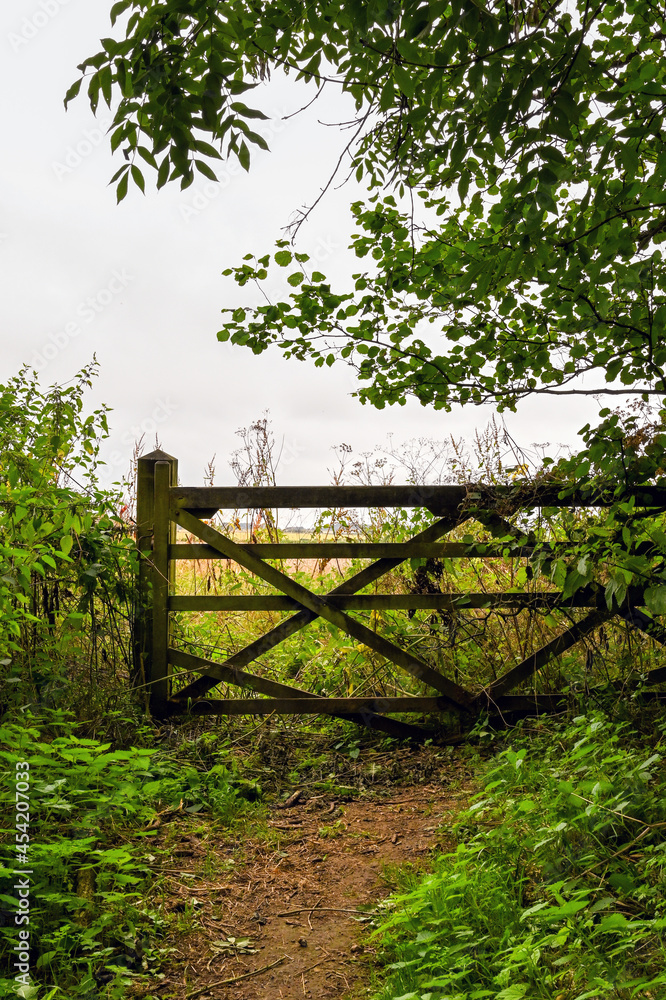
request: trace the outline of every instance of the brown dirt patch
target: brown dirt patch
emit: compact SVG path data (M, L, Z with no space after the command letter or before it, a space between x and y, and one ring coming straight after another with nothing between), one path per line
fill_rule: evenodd
M389 891L384 866L410 864L426 870L432 848L450 846L444 832L449 818L461 808L466 792L447 792L440 784L392 789L389 798L372 797L343 803L319 796L288 809L272 808L268 822L268 836L228 841L213 834L207 839L180 829L174 844L174 829L159 833L164 847L168 839L173 859L166 910L183 913L184 925L178 940L177 955L158 993L182 1000L229 998L233 1000L324 1000L365 996L374 952L359 920L358 907L372 909ZM184 875L203 871L209 874L188 879Z

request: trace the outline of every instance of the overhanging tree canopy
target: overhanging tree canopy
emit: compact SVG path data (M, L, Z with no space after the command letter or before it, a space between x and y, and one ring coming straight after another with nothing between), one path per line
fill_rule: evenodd
M199 172L210 178L215 159L234 154L247 169L252 145L266 146L251 124L264 115L252 105L254 89L280 65L314 86L337 84L354 98L358 115L348 149L352 169L369 183L370 202L353 206L359 229L353 248L365 267L352 288L336 290L299 253L290 301L232 310L219 336L261 351L275 343L289 355L331 364L339 355L356 365L361 379L360 397L378 406L403 401L408 393L434 407L491 400L504 409L528 394L625 393L639 389L661 396L666 388L665 270L658 244L666 238L666 161L663 126L666 96L665 15L651 0L562 3L455 0L429 3L217 2L210 0L121 0L112 7L112 19L127 14L124 38L103 40L103 51L81 64L92 105L118 102L110 141L127 159L115 176L119 199L125 196L130 178L143 190L145 164L156 169L158 187L174 179L187 187ZM272 256L248 259L233 271L240 284L265 277L269 266L289 266L293 256L285 244ZM68 101L79 91L81 79L69 90Z

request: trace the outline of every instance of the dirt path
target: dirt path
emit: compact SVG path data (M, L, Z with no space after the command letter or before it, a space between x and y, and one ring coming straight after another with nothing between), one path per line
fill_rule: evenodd
M166 908L195 916L178 940L178 953L158 993L183 1000L229 998L236 1000L321 1000L367 996L373 946L364 938L358 907L370 910L388 893L386 866L410 864L426 869L431 850L439 845L446 847L446 824L467 796L463 791L449 792L441 785L421 785L393 789L387 797L338 802L320 796L286 809L273 808L268 821L268 836L263 840L237 841L233 848L224 840L182 832L172 850L174 866L168 887L173 894Z

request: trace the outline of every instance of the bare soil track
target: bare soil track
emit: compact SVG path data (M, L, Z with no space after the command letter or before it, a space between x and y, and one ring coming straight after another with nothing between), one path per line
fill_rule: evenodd
M446 782L383 788L380 793L343 803L318 795L287 808L272 807L265 836L236 839L235 846L215 835L204 839L180 826L159 832L163 847L168 841L173 858L166 909L196 914L177 939L177 950L166 978L153 992L180 1000L283 1000L367 997L374 950L358 908L372 911L388 892L386 866L410 864L427 871L432 850L451 847L445 829L468 795L465 791L446 792Z

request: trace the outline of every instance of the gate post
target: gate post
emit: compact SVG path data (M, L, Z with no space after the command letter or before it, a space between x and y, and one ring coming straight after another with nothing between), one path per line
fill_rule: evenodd
M169 629L167 601L174 578L174 564L168 560L168 544L175 540L176 525L168 518L168 487L177 484L178 460L159 449L138 458L136 493L136 544L139 551L138 597L134 631L134 654L135 674L138 683L146 686L151 714L159 717L163 712L170 693L169 665L168 661Z

